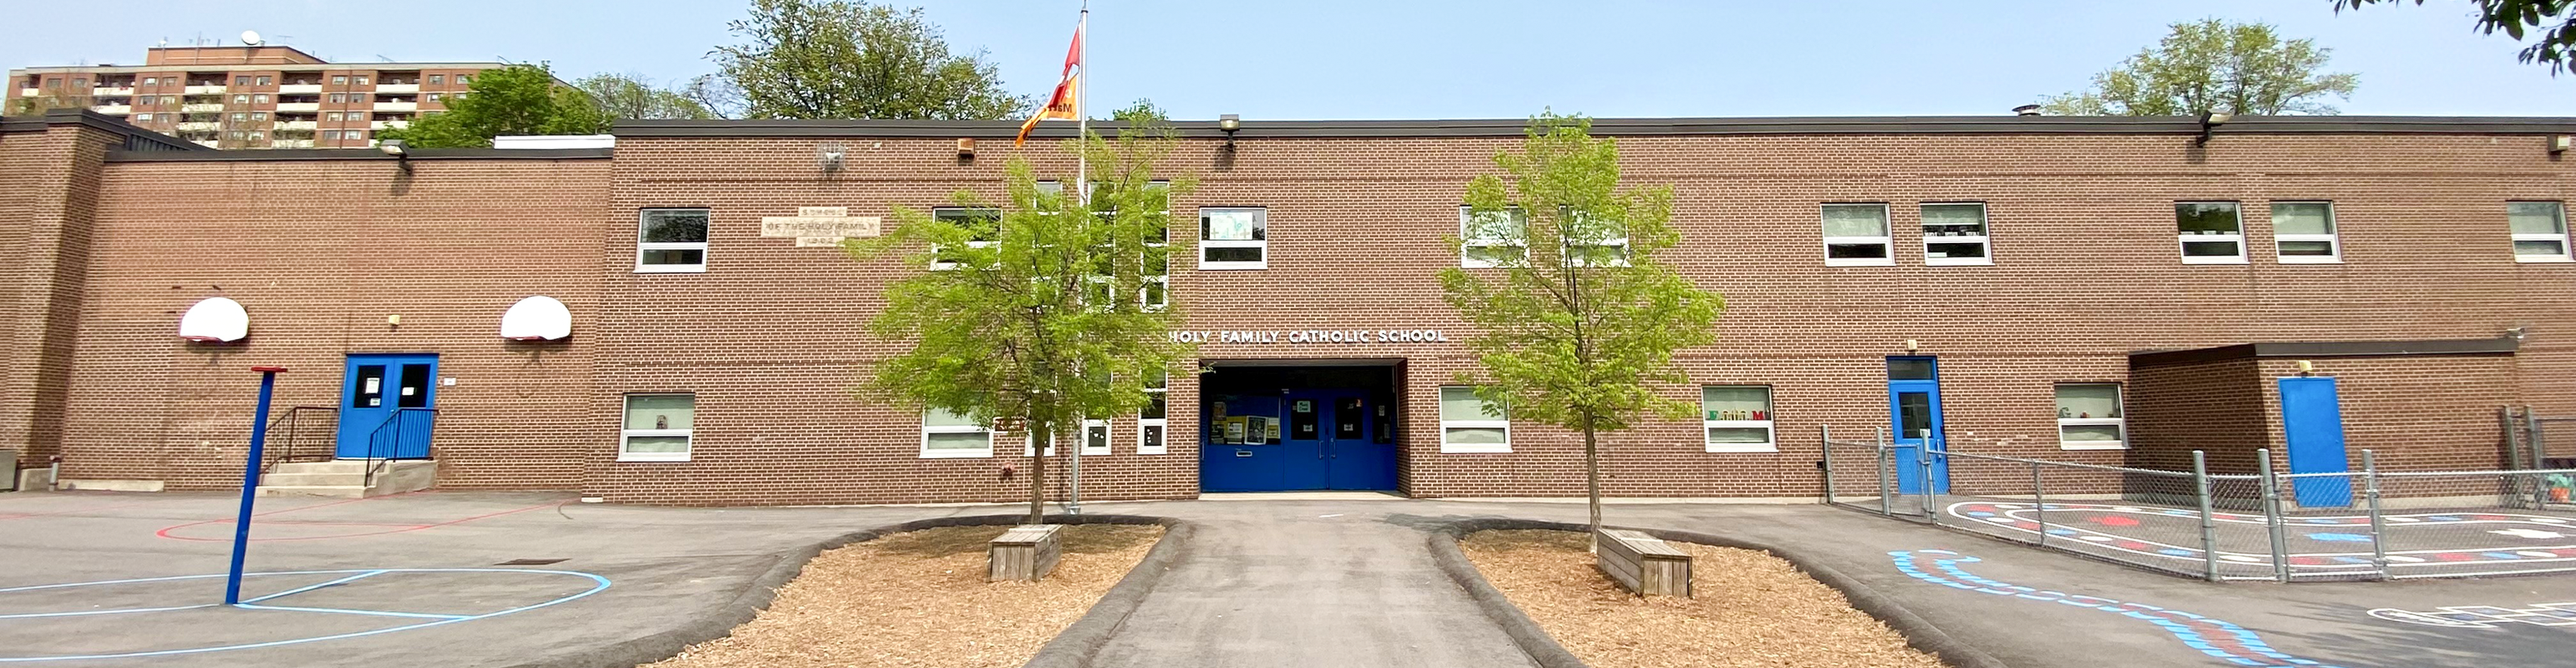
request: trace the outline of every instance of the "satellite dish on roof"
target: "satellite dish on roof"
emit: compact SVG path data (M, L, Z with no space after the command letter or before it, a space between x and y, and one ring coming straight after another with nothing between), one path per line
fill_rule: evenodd
M240 39L245 45L252 46L259 46L262 42L261 36L254 30L245 30L240 35Z

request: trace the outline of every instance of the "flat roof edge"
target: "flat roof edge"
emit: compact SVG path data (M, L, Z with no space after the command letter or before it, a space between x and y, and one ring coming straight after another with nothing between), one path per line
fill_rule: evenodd
M1595 135L1916 134L2198 134L2202 129L2196 118L2184 117L1907 116L1889 117L1605 118L1592 120ZM1018 134L1018 120L761 119L757 120L624 120L612 133L622 137L1008 137ZM2291 116L2245 117L2214 127L2213 134L2576 134L2576 117ZM1239 139L1294 137L1478 137L1523 135L1526 119L1266 121L1247 118L1234 136ZM1215 121L1177 121L1170 124L1181 137L1225 138ZM1045 123L1031 135L1040 138L1069 138L1076 133L1072 123ZM1126 126L1118 121L1097 121L1094 129L1108 135Z
M304 161L371 161L395 164L397 159L374 148L347 148L343 149L271 149L175 152L145 151L111 151L105 159L109 162L219 162L244 161L267 162ZM470 148L434 149L411 149L408 159L417 161L466 160L534 160L605 159L613 157L613 148L534 149L504 149Z
M2394 357L2448 355L2497 355L2518 353L2520 338L2510 335L2495 338L2397 341L2280 342L2261 342L2195 349L2143 351L2131 352L2129 358L2132 366L2152 366L2246 359L2290 357Z

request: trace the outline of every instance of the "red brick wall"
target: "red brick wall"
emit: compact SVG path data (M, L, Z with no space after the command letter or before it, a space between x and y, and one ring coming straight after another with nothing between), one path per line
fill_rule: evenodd
M2361 470L2361 451L2373 449L2381 470L2408 471L2438 470L2461 471L2495 470L2506 465L2499 407L2517 402L2518 364L2508 355L2448 356L2311 359L2314 375L2335 378L2350 469ZM2294 359L2261 359L2257 385L2264 394L2267 438L2276 455L2275 464L2288 471L2277 379L2298 375Z
M2257 472L2256 449L2277 448L2270 434L2277 432L2277 390L2266 388L2251 357L2178 364L2148 365L2132 368L2125 396L2127 433L2132 448L2129 458L2131 467L2185 472L2192 469L2191 451L2203 450L2210 473L2249 474Z
M92 218L98 202L97 179L105 154L120 137L71 125L53 125L38 131L0 133L0 192L0 238L12 257L0 266L0 275L10 279L0 290L9 318L0 319L0 336L7 336L12 348L0 364L0 447L19 450L22 465L35 466L61 451L65 387L73 375L71 334L79 325L84 293L81 277L88 268L96 241Z

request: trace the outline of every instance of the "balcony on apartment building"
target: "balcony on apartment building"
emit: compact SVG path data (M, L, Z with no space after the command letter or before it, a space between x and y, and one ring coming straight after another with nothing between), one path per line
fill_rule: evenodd
M414 101L380 101L373 102L372 110L379 112L413 112L418 110L418 103Z
M377 93L388 93L411 94L419 92L419 84L415 82L411 83L393 83L388 81L377 84L373 91Z
M227 86L219 84L203 85L193 84L185 87L183 92L190 95L207 94L222 94L226 92Z
M305 94L312 94L317 95L322 93L322 86L318 83L307 84L297 83L279 85L278 93L282 95Z
M283 120L275 122L275 129L280 131L297 130L312 130L317 129L318 123L312 120Z
M280 102L275 105L275 110L279 112L318 112L321 104L317 102Z
M98 113L112 115L126 115L132 113L132 107L127 104L101 104L90 107L91 110Z
M407 128L410 122L408 119L398 119L394 120L379 120L370 122L370 127L375 130L382 130L392 128Z
M191 103L182 105L180 111L190 113L200 113L219 112L223 110L224 105L220 103Z
M178 131L202 131L209 132L217 130L220 123L212 121L184 121L176 124L174 129Z
M314 139L273 139L271 142L271 148L310 148L314 146Z

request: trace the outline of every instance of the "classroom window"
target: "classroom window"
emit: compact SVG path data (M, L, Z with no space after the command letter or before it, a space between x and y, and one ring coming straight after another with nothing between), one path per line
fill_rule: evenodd
M1826 251L1826 266L1884 266L1893 264L1887 209L1885 204L1827 204L1822 206L1822 229Z
M634 394L625 396L624 417L618 461L689 461L693 436L694 394Z
M1565 265L1578 267L1601 266L1627 266L1629 262L1628 253L1628 241L1623 230L1597 229L1581 219L1581 212L1568 210L1564 213L1565 220L1559 223L1566 226L1564 247Z
M2279 262L2286 264L2303 263L2340 263L2340 246L2333 208L2330 202L2275 202L2271 204L2271 215Z
M1467 386L1443 386L1439 390L1443 453L1495 453L1510 452L1508 412L1504 407L1485 401L1476 395L1475 388Z
M705 271L709 214L708 209L645 209L639 213L639 238L636 271L640 273L669 272L687 273ZM357 138L352 130L352 139Z
M1201 227L1199 268L1205 270L1266 269L1266 208L1204 208L1199 211Z
M1771 407L1771 391L1768 386L1748 385L1704 386L1702 396L1706 452L1776 452Z
M1111 422L1105 419L1085 419L1083 423L1083 446L1080 454L1084 456L1098 456L1112 454Z
M1145 390L1148 396L1148 403L1139 413L1138 454L1166 454L1168 377L1167 373L1156 370L1148 380Z
M1921 205L1925 265L1939 266L1992 265L1985 204L1980 203L1941 203Z
M922 447L920 456L924 458L992 457L992 433L989 428L962 415L936 407L925 410L924 414Z
M2508 202L2508 217L2516 260L2522 262L2564 262L2571 260L2569 239L2562 202L2546 201Z
M2106 383L2084 383L2080 384L2060 384L2056 386L2057 419L2061 437L2061 448L2068 450L2107 449L2122 449L2126 447L2120 385Z
M1459 211L1462 244L1460 266L1468 268L1485 268L1503 266L1506 261L1526 257L1526 247L1521 239L1526 229L1526 213L1516 208L1477 214L1470 207L1460 206Z
M2243 264L2247 262L2244 250L2239 205L2234 202L2179 202L2175 206L2182 262L2188 264Z
M932 209L934 218L942 222L967 228L972 235L968 244L969 248L990 248L998 241L1001 213L999 209L952 207ZM931 268L935 270L955 269L963 259L957 257L941 256L934 260ZM936 254L939 250L935 245L932 250Z

